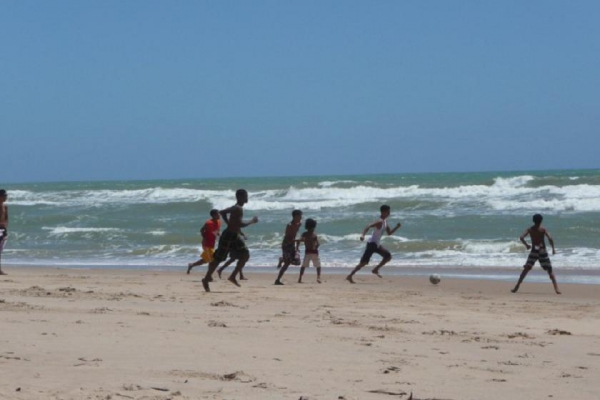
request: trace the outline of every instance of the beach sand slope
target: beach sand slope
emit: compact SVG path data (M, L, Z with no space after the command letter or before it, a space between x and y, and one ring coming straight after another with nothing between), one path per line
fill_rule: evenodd
M388 277L379 278L369 273L355 276L357 284L351 285L340 275L324 276L325 282L319 285L309 270L303 285L295 283L297 270L288 271L285 286L273 286L275 274L253 274L238 288L223 280L212 284L212 293L204 293L200 281L203 270L186 275L183 266L181 273L114 270L76 270L49 268L14 268L0 280L0 399L311 399L407 399L412 392L414 399L490 400L539 399L598 399L600 368L600 290L595 285L560 285L564 295L555 295L550 284L524 283L519 294L510 294L511 285L504 282L443 279L440 285L431 285L426 278Z

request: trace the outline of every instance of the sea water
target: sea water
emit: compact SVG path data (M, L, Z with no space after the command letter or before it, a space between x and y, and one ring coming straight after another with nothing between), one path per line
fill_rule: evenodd
M198 232L213 208L222 209L235 204L235 190L242 187L249 192L249 202L244 208L244 219L259 216L260 222L244 229L251 255L247 268L268 267L277 265L283 233L294 209L302 209L305 218L316 218L322 265L332 271L346 271L356 265L364 249L364 243L359 240L361 230L378 218L380 204L391 205L390 227L401 221L403 227L391 236L384 236L382 244L391 251L393 258L386 270L390 273L416 273L433 270L443 273L471 276L514 276L527 258L527 250L517 239L530 224L533 213L544 214L544 224L555 239L558 254L550 256L558 274L579 282L600 282L597 278L600 273L600 170L567 170L560 171L460 173L245 178L145 181L34 183L3 185L9 194L10 234L2 260L4 265L62 266L108 268L180 269L198 258L201 238Z

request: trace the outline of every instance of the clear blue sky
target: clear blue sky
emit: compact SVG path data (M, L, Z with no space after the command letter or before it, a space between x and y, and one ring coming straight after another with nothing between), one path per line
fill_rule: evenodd
M242 1L5 1L0 4L0 182L184 178L209 177L592 168L600 168L600 1Z

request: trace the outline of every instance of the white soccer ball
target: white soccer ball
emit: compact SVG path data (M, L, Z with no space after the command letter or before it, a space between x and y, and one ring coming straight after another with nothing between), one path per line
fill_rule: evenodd
M432 284L437 285L441 280L441 276L438 274L434 274L430 275L429 279Z

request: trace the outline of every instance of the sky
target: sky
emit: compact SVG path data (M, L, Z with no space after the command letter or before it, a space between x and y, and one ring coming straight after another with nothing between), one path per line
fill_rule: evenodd
M7 0L0 3L0 183L23 182L362 174L599 168L600 117L600 1L509 0L505 1L371 1L332 0L174 1L53 1Z

